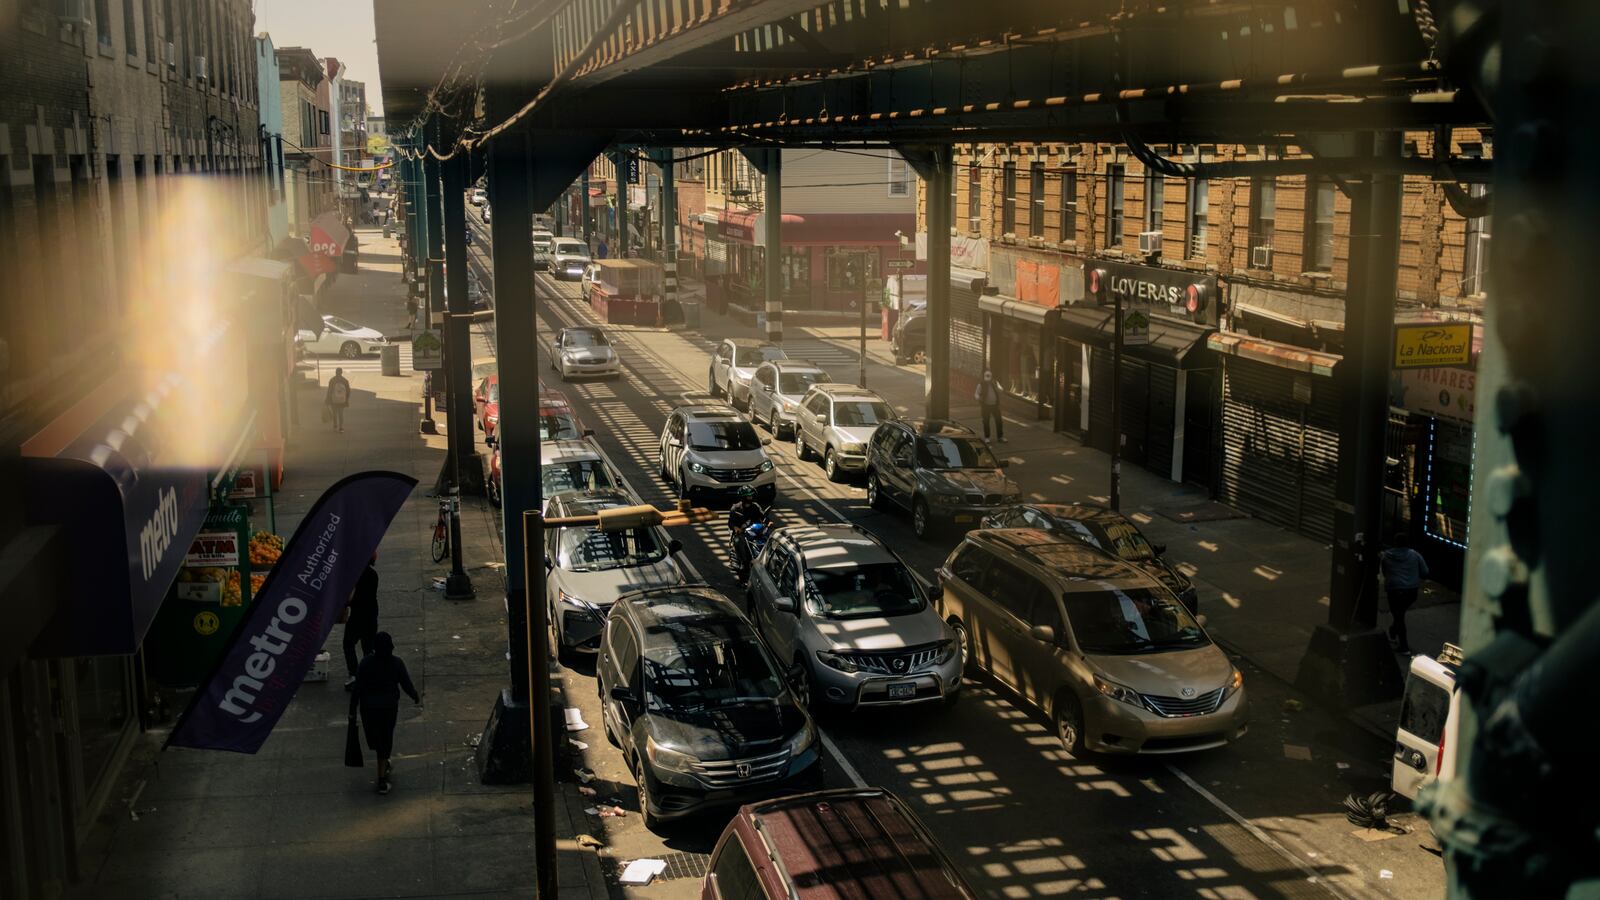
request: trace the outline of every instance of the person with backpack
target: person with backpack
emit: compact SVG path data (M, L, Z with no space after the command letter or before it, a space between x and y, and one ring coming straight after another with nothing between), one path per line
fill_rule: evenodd
M1387 596L1393 621L1387 633L1392 645L1401 654L1411 654L1405 619L1406 612L1417 602L1422 580L1430 574L1425 560L1410 544L1409 536L1404 533L1394 535L1391 546L1382 551L1381 564Z
M390 761L393 751L395 729L398 717L399 697L402 690L417 704L421 703L420 695L412 683L405 664L394 652L394 641L388 632L380 632L375 636L373 652L360 661L351 697L349 715L352 722L359 716L369 747L377 758L377 777L376 792L388 795L392 786L392 767Z
M330 412L330 420L335 431L344 432L344 417L345 411L349 404L351 389L348 381L343 375L342 367L336 369L335 375L330 379L325 398L325 402Z

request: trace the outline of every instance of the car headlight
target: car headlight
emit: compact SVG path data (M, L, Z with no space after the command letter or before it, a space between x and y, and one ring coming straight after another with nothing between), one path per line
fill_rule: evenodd
M787 400L782 400L782 411L791 413L795 411L796 405L793 401Z
M956 494L932 492L928 494L931 504L935 506L953 506L960 502L961 496Z
M942 665L951 661L958 654L958 648L955 640L948 639L941 642L937 664Z
M689 754L662 746L656 743L652 737L647 737L646 748L646 754L653 766L662 769L684 773L688 773L700 762L697 758Z
M1241 671L1235 667L1232 672L1230 679L1227 686L1224 691L1224 696L1230 696L1242 688L1243 677Z
M1130 688L1115 682L1097 673L1093 677L1094 686L1101 694L1129 705L1143 708L1144 704L1138 693Z
M807 718L802 727L788 742L788 748L791 759L807 751L817 739L817 731L811 720Z
M818 650L816 656L820 662L838 671L852 674L859 671L858 665L848 657L826 651Z
M773 470L774 466L771 460L764 459L760 467L760 471L764 473Z
M600 612L591 604L574 595L558 589L558 599L568 612L581 617L597 620L601 618Z
M706 471L706 467L704 464L697 462L690 462L687 467L692 472L698 474L702 474Z
M864 443L858 442L843 442L841 445L843 453L856 454L863 453L865 449Z

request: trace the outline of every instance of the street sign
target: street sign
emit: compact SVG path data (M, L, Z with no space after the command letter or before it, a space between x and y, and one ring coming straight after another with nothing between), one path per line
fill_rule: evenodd
M1149 333L1150 319L1144 312L1136 309L1124 310L1123 319L1123 336L1122 341L1124 346L1143 346L1149 344L1150 337Z
M412 340L412 351L413 369L417 371L442 369L442 357L443 343L438 332L433 330L426 330L415 335Z
M915 266L915 260L905 259L891 259L884 262L887 267L895 269L908 269Z
M1412 369L1471 365L1472 325L1468 323L1422 323L1396 325L1393 364L1394 369Z

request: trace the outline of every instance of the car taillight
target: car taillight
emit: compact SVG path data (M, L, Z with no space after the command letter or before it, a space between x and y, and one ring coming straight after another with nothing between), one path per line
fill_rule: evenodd
M1444 757L1444 750L1449 728L1447 728L1441 732L1441 736L1438 744L1435 768L1435 778L1439 776L1442 770L1442 765Z

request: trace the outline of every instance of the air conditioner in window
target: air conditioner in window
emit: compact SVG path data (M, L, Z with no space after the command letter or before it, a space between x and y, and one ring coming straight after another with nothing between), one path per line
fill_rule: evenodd
M208 61L206 56L198 54L195 58L195 73L196 77L203 80L208 78Z
M1272 248L1269 246L1256 246L1251 249L1251 266L1255 268L1270 268L1272 259Z
M169 68L175 68L178 61L174 42L168 40L164 45L164 58Z
M60 0L58 19L63 25L77 25L87 29L92 23L89 5L90 0Z
M1163 232L1158 230L1140 232L1138 236L1139 252L1146 255L1157 255L1161 253Z

